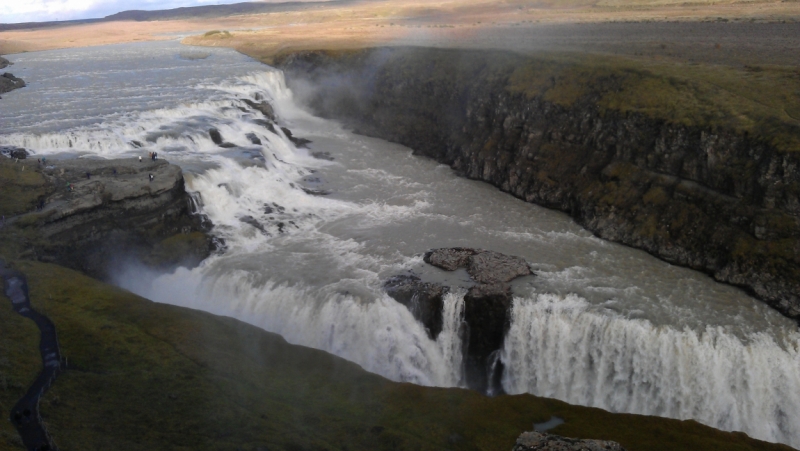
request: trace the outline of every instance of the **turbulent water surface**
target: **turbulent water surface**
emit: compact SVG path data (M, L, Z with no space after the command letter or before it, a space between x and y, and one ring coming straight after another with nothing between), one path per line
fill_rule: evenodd
M455 386L462 384L459 328L465 290L456 287L446 298L444 330L434 342L406 309L381 292L384 278L410 271L463 288L465 275L425 267L421 255L428 248L454 246L479 247L525 257L538 275L516 280L512 325L501 354L507 370L502 383L509 393L527 392L610 410L695 419L709 425L800 447L800 335L793 323L736 289L715 282L701 274L664 263L644 253L597 239L563 215L517 200L485 184L456 177L449 168L411 155L409 148L349 133L333 122L316 118L296 105L281 73L226 49L205 49L207 59L186 58L186 48L173 41L11 55L15 74L26 80L28 87L5 95L0 106L0 144L22 146L55 161L59 158L133 158L151 151L185 168L188 189L196 193L227 248L192 270L181 269L170 275L150 275L133 265L117 279L120 285L152 299L235 317L280 334L291 342L326 350L392 379L426 385ZM278 123L313 141L309 149L297 149L278 128L271 132L242 99L268 99L276 108ZM233 148L214 145L207 131L213 126ZM335 161L314 159L310 152L328 152Z

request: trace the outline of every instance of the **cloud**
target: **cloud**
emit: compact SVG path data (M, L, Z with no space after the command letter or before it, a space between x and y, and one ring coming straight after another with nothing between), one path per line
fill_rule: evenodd
M39 22L48 21L99 18L126 10L157 10L181 7L237 3L245 0L1 0L0 5L0 23Z

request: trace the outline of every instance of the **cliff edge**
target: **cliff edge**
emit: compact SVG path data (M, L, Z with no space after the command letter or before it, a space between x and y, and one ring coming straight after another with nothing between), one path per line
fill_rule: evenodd
M210 224L193 211L192 197L185 191L183 173L179 167L162 160L140 162L136 159L111 160L74 159L43 162L29 157L24 159L0 158L0 173L7 191L0 204L4 219L0 227L5 242L0 251L10 257L25 258L54 263L78 270L102 280L107 280L118 266L134 260L158 269L167 270L178 265L194 266L210 254L212 243L207 233Z

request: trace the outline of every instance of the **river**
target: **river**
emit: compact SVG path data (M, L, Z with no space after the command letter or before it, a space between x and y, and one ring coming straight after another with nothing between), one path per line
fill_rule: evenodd
M506 367L502 382L507 393L531 393L610 410L695 420L725 430L741 430L754 437L800 447L800 338L797 325L736 288L720 284L703 274L668 264L643 252L598 239L563 214L523 202L488 185L456 176L448 167L414 156L403 146L353 134L335 122L317 118L297 104L281 73L228 49L185 47L169 41L8 55L12 72L26 81L29 87L6 94L0 102L0 144L24 147L54 162L61 158L134 158L152 151L185 169L188 190L193 191L226 247L192 270L181 268L171 274L152 274L133 262L115 278L117 284L150 299L237 318L283 336L290 342L325 350L393 380L432 386L462 386L461 347L458 337L466 274L444 272L422 263L422 253L431 248L457 246L485 248L526 258L537 274L514 281L512 324L500 356ZM456 287L446 298L444 330L434 342L406 308L388 297L381 288L386 277L409 272ZM308 149L297 148L280 129L268 130L241 99L268 99L276 111L279 124L312 141ZM213 143L207 131L214 126L235 147L223 148ZM327 152L334 161L314 158L312 152Z

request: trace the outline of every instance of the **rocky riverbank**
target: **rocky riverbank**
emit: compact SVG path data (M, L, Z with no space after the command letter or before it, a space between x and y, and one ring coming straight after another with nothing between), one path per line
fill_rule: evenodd
M298 52L275 59L291 79L309 79L317 89L309 95L309 103L321 115L343 120L357 131L407 145L418 154L437 159L467 177L485 181L524 200L566 212L598 236L639 248L667 261L706 272L718 280L744 288L791 318L800 319L800 155L796 151L799 127L792 118L750 109L750 103L740 105L750 122L726 121L723 108L710 100L704 106L684 98L696 87L685 81L629 67L618 70L600 65L538 59L500 52L399 48L341 52ZM637 98L652 105L636 108ZM666 104L673 95L683 104ZM625 94L633 86L644 91Z
M12 91L12 90L21 88L26 86L25 82L21 79L8 72L4 72L4 73L0 75L0 94ZM0 56L0 70L12 64L6 59Z
M185 190L182 171L179 167L162 160L137 159L111 160L74 159L43 162L31 157L21 160L1 158L0 170L16 203L2 204L5 221L2 233L9 238L3 247L3 254L61 264L105 281L120 265L134 261L165 271L179 264L192 266L208 256L213 244L207 233L209 226L200 215L194 214L192 200Z

